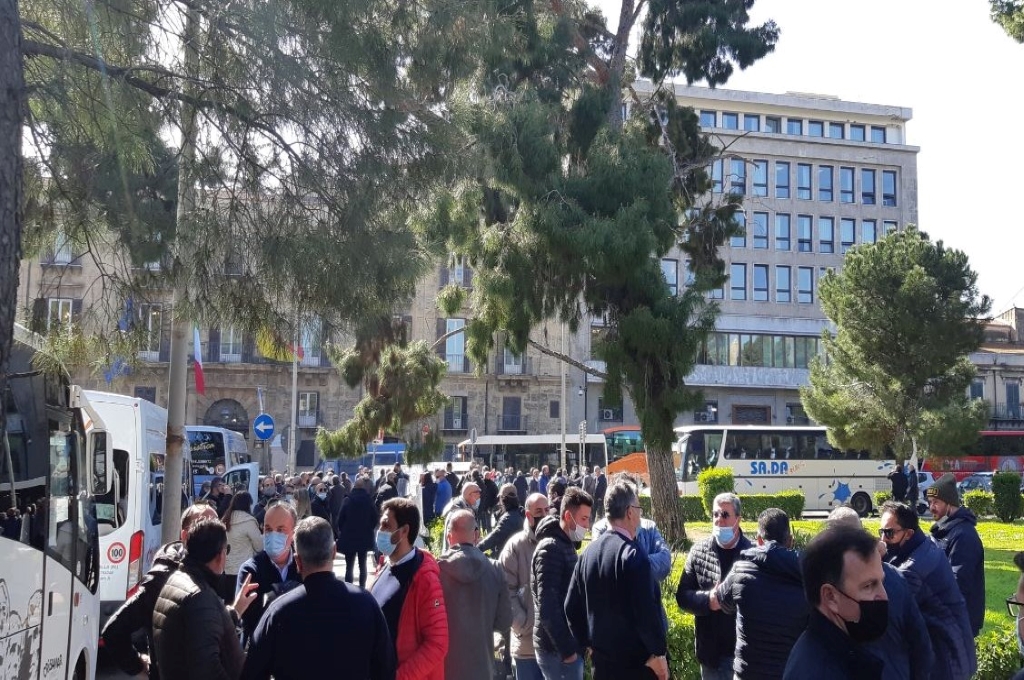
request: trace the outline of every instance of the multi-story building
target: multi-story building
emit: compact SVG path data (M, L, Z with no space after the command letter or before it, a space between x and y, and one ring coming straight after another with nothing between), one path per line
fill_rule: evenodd
M808 361L818 350L818 337L828 325L819 305L816 285L825 271L840 267L847 250L917 221L917 148L907 144L906 125L912 114L907 108L846 102L833 97L792 93L781 95L676 86L677 100L699 112L701 124L723 150L712 166L713 199L730 192L743 195L745 235L733 238L723 250L730 281L712 295L722 306L717 327L688 383L704 391L706 406L680 418L679 423L699 422L806 423L797 388L808 381ZM441 266L421 282L405 316L413 338L433 344L449 366L443 389L452 397L448 407L427 425L442 435L449 451L472 434L551 434L559 432L564 418L570 434L585 420L589 432L638 421L629 400L605 403L601 381L568 367L563 401L562 363L533 349L516 356L498 340L486 366L474 368L466 357L464 335L457 333L441 338L464 325L467 317L446 318L437 311L436 293L450 281L471 289L473 274L468 266ZM252 441L251 422L262 406L283 429L292 416L291 364L261 358L253 339L225 325L201 329L207 396L189 395L187 422L225 426L243 432ZM22 306L38 327L111 304L102 298L96 268L64 246L40 260L23 262L21 277ZM317 426L335 428L344 424L362 393L345 387L323 351L325 333L314 318L304 328L296 398L299 467L310 467L317 458L313 441ZM101 377L90 381L97 387L143 396L166 406L169 292L154 292L153 301L136 305L131 314L151 334L141 368L106 385ZM534 340L580 361L591 362L591 336L601 328L600 320L572 335L553 322L534 330ZM661 261L670 288L687 286L687 262L676 250Z
M977 374L970 388L970 398L986 400L989 410L988 430L1024 430L1024 404L1021 397L1021 385L1024 380L1024 308L1014 307L986 322L984 344L969 357L977 370Z

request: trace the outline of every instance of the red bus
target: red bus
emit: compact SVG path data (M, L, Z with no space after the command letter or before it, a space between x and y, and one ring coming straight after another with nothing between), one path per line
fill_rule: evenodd
M1024 471L1024 430L981 431L976 443L965 448L963 456L939 456L926 458L921 467L921 471L934 473L935 477L950 471L959 481L976 472L1010 471L1019 472Z

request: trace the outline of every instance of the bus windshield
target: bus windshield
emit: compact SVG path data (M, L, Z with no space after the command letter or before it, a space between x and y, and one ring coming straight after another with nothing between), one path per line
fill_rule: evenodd
M612 462L620 459L627 455L645 451L645 446L639 427L616 427L607 429L603 432L607 445L608 461Z
M682 452L681 481L693 480L704 470L716 466L722 446L723 435L721 431L715 432L694 431L684 435L680 441L680 448Z
M196 498L200 498L202 494L201 489L203 483L211 480L216 476L222 476L228 468L225 459L225 446L223 434L217 431L187 430L191 454L191 462L193 481L193 492Z

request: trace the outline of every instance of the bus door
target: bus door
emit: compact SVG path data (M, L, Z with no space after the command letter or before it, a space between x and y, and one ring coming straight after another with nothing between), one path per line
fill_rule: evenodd
M259 463L245 463L231 468L225 473L223 478L225 483L230 487L232 495L242 491L248 491L255 502L260 497L258 488L259 480Z
M46 523L44 536L40 536L45 542L45 560L42 599L42 631L41 676L67 676L69 637L72 621L75 564L77 511L73 508L76 449L84 445L75 433L57 430L50 434L50 489L41 520Z

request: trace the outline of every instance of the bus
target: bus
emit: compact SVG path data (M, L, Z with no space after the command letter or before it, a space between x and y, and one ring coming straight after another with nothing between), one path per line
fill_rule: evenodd
M560 451L562 438L561 434L540 435L483 435L476 438L475 443L468 438L457 445L459 459L465 461L481 458L491 469L512 466L516 469L525 471L547 465L552 471L562 465ZM607 466L608 458L607 438L602 434L587 434L585 450L580 456L580 436L575 433L565 435L566 463L570 470L573 465L588 466L600 465Z
M202 495L201 488L203 484L218 476L224 478L229 469L252 462L245 439L240 433L220 427L189 425L185 429L189 444L191 460L192 494L198 500ZM243 486L248 490L251 485L246 482ZM229 487L236 488L229 481ZM236 479L235 486L239 483Z
M889 473L894 470L895 461L874 459L868 451L842 451L829 445L825 427L803 426L696 425L674 428L679 438L673 449L681 455L676 477L683 495L697 495L697 477L704 469L718 467L732 469L737 494L769 494L792 490L802 492L805 497L805 511L828 511L842 505L848 505L864 517L872 511L874 491L890 491Z
M372 469L375 480L380 468L384 467L391 469L396 463L405 466L404 455L407 448L403 440L386 441L379 444L372 443L367 445L366 452L361 458L321 459L314 469L314 473L330 472L337 475L346 472L350 479L354 479L360 467Z
M609 464L631 454L645 452L646 450L639 425L626 425L605 428L602 433L606 440Z
M921 466L921 471L931 473L936 477L948 472L952 472L958 482L977 472L1011 471L1019 473L1024 471L1024 430L996 430L994 431L980 431L977 441L962 450L962 455L950 456L937 455L925 458Z
M67 375L51 375L33 368L32 359L43 345L39 337L16 324L7 389L0 397L7 420L6 432L0 432L0 505L3 509L0 560L0 678L58 678L84 680L95 676L99 630L99 574L100 564L95 502L97 496L108 492L110 480L111 440L103 422L79 387L71 385Z

